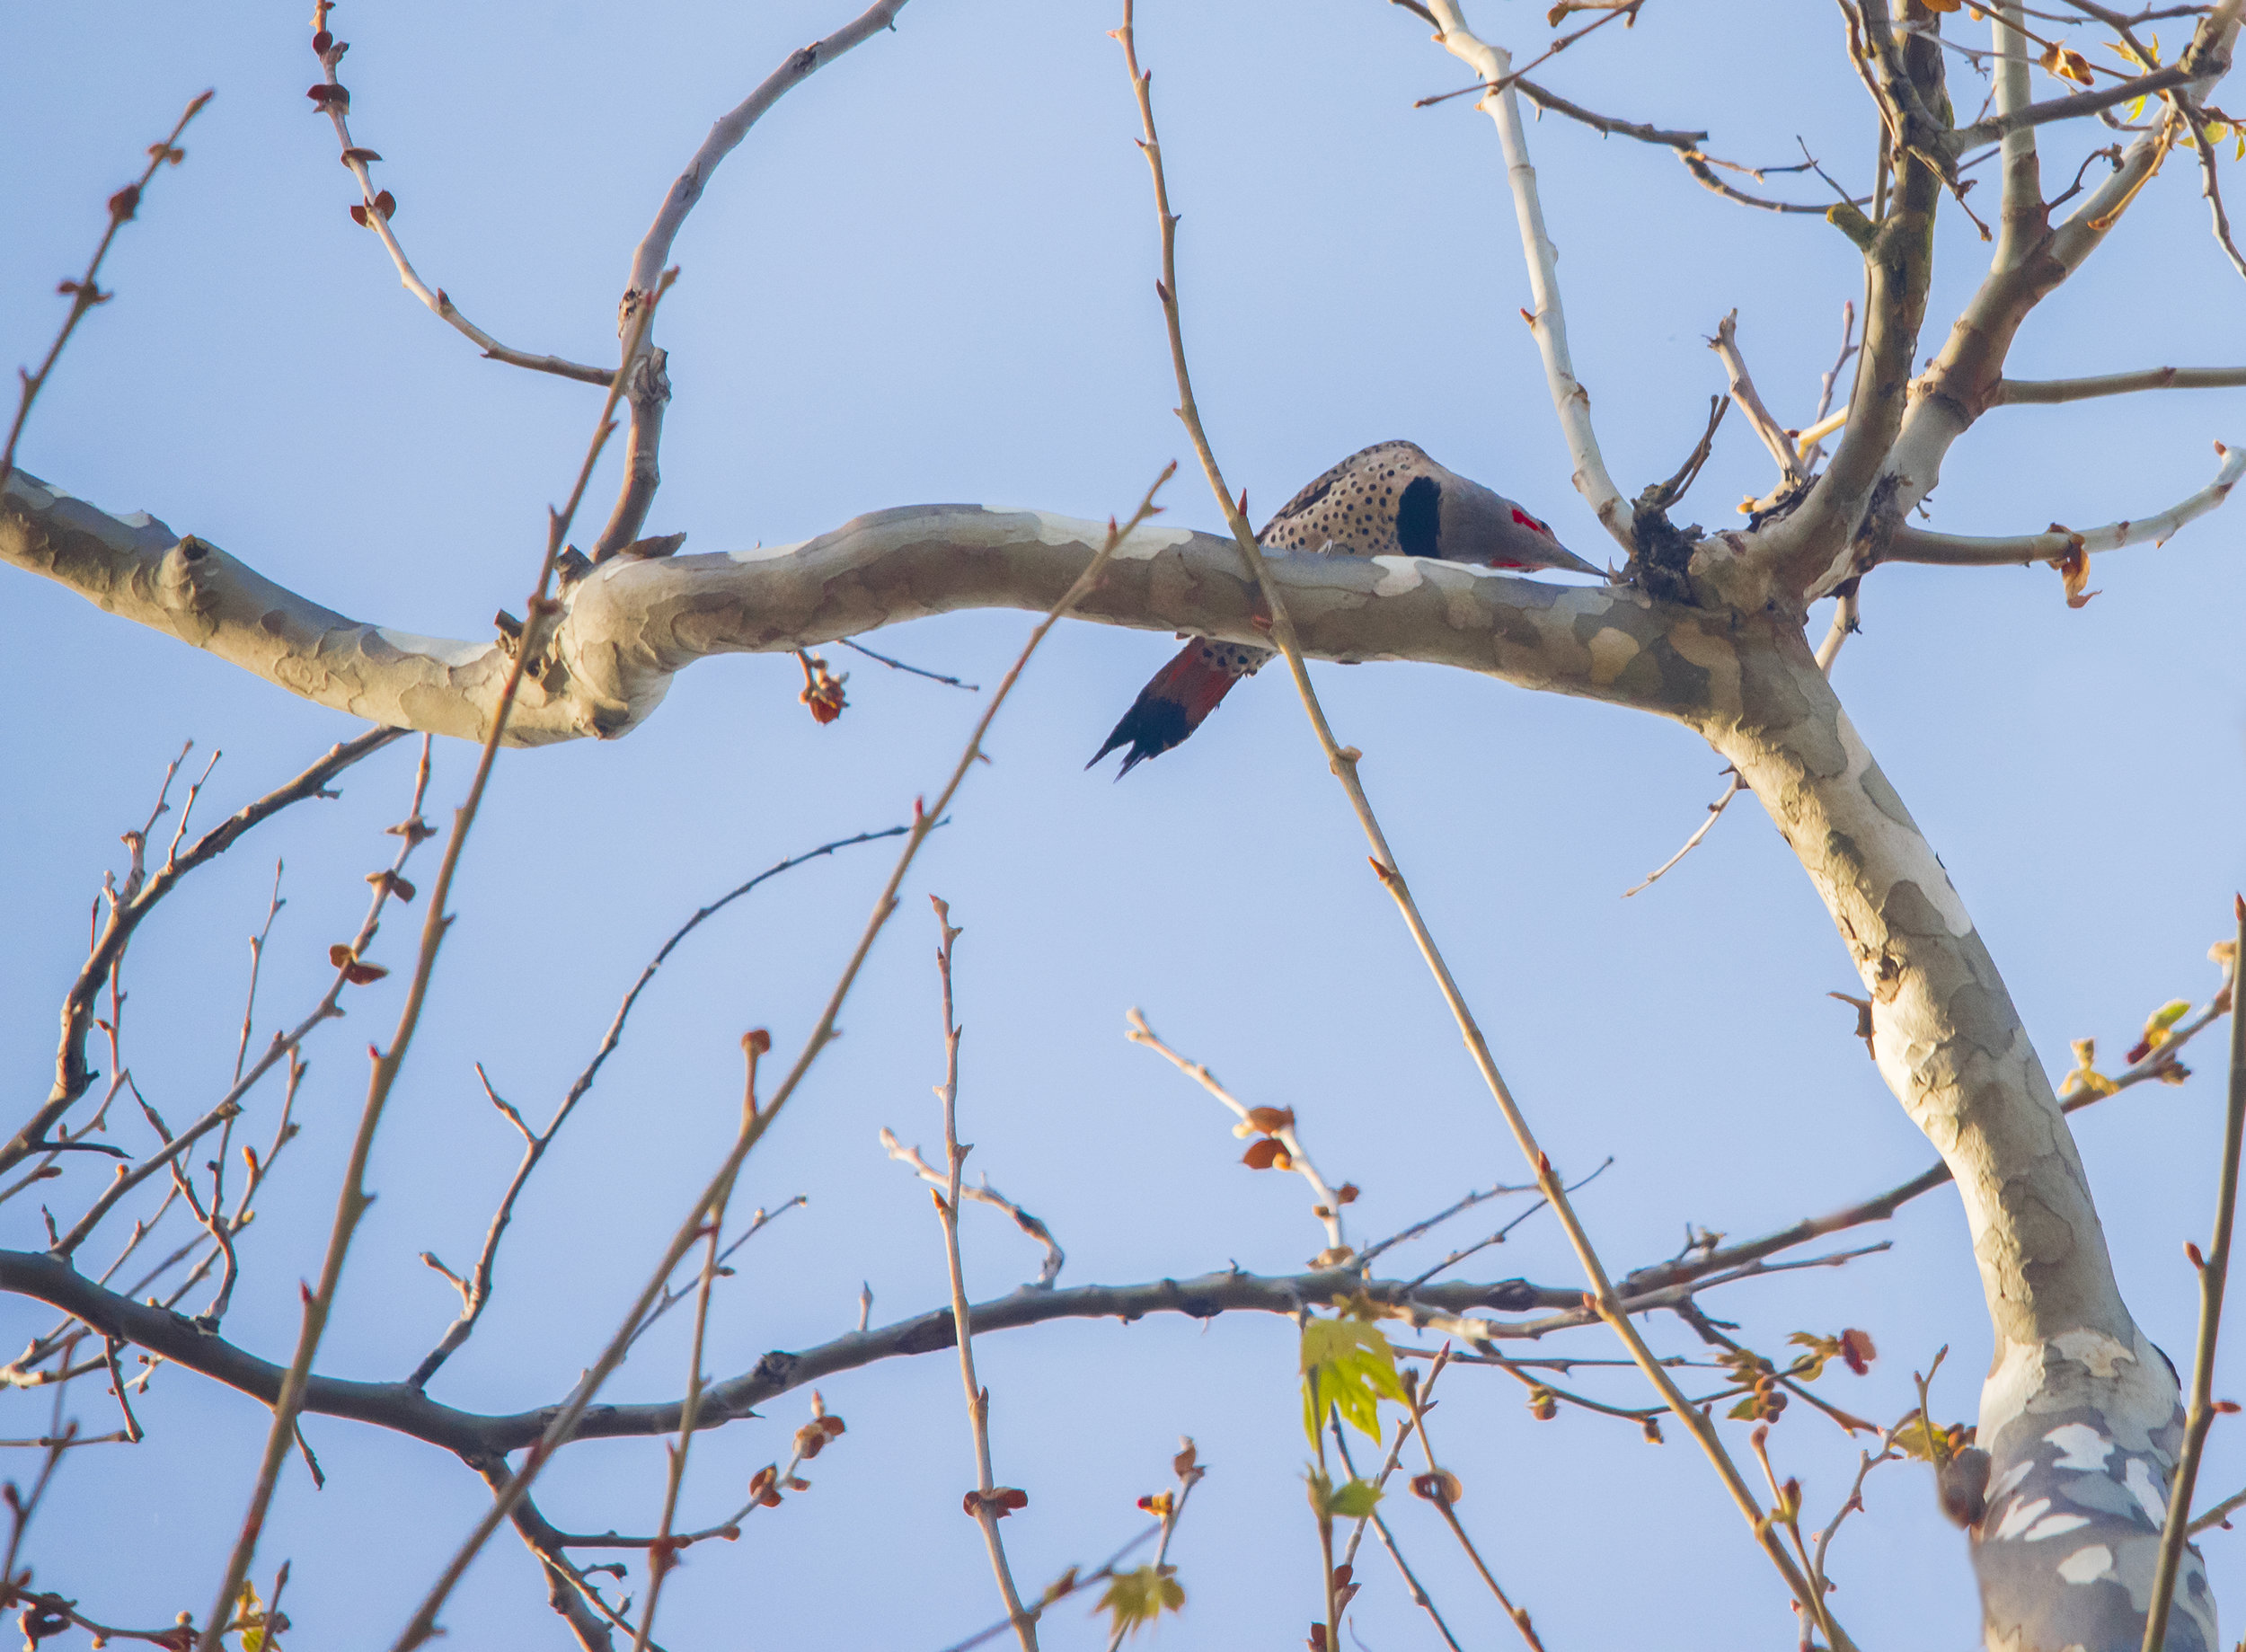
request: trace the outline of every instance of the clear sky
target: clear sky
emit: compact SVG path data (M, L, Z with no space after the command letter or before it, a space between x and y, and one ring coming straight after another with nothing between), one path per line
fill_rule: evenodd
M1227 1118L1123 1034L1126 1009L1250 1100L1293 1108L1327 1172L1364 1189L1352 1226L1376 1237L1471 1188L1525 1179L1277 672L1246 685L1189 746L1113 784L1082 769L1167 639L1083 625L1061 630L1007 711L844 1017L845 1035L751 1164L741 1198L809 1197L744 1251L720 1299L711 1368L726 1375L851 1329L862 1280L879 1323L943 1300L933 1216L875 1139L940 1140L933 924L923 897L945 896L966 931L958 957L971 1166L1049 1222L1070 1256L1063 1284L1295 1269L1322 1243L1296 1182L1238 1165ZM82 267L102 204L187 98L217 88L106 271L117 299L87 321L34 420L21 462L119 511L145 508L318 601L403 630L477 638L517 611L598 393L484 361L402 293L377 243L348 217L305 28L293 12L86 4L0 14L0 358L34 362L60 319L57 278ZM873 508L933 499L1126 511L1162 464L1185 456L1154 296L1154 222L1110 9L1082 1L915 0L898 26L790 96L720 172L676 252L683 276L660 320L676 395L650 528L705 552L807 537ZM1931 1156L1825 993L1854 988L1848 959L1759 808L1744 801L1654 889L1617 898L1667 856L1717 795L1720 764L1690 734L1649 718L1408 665L1313 668L1463 984L1553 1157L1572 1175L1615 1160L1580 1206L1609 1260L1632 1267L1677 1248L1689 1222L1743 1236L1882 1190ZM1407 13L1370 0L1286 6L1163 4L1141 14L1174 198L1188 326L1206 415L1259 520L1306 479L1366 443L1397 436L1521 500L1594 561L1610 552L1567 483L1493 130L1463 99L1414 110L1468 78ZM1887 568L1836 674L1852 715L1949 866L2047 1061L2081 1036L2117 1056L2148 1010L2203 995L2246 876L2246 612L2235 514L2096 561L2091 605L2064 606L2056 574ZM467 856L437 997L385 1130L363 1231L320 1368L401 1375L454 1309L417 1254L471 1255L517 1154L470 1065L535 1118L589 1056L615 1004L651 950L698 905L749 873L831 837L902 820L949 770L980 698L831 651L853 704L815 727L792 660L729 658L690 670L646 727L615 744L507 755ZM338 10L359 136L430 282L509 344L598 361L633 243L709 122L846 6L396 5ZM1293 1645L1317 1605L1290 1325L1278 1318L1077 1322L980 1345L1000 1480L1030 1491L1011 1549L1030 1590L1128 1536L1190 1433L1210 1467L1173 1548L1189 1606L1160 1631L1183 1647ZM793 873L698 934L527 1195L493 1309L431 1391L452 1404L510 1410L559 1399L611 1327L733 1127L739 1038L807 1031L889 864L885 848ZM205 808L238 806L358 728L61 589L9 572L0 605L0 1048L25 1100L42 1091L89 905L165 764L224 749ZM1663 152L1552 120L1532 125L1579 367L1625 493L1669 473L1698 435L1721 372L1702 341L1735 306L1764 393L1804 422L1859 282L1853 249L1811 216L1780 218L1719 200ZM1539 1423L1493 1372L1447 1377L1437 1441L1468 1489L1462 1512L1552 1648L1788 1644L1791 1617L1704 1462L1597 1417ZM973 1476L950 1356L895 1361L824 1385L849 1427L808 1494L690 1557L657 1638L671 1647L946 1646L997 1614L970 1522L956 1512ZM127 1055L167 1116L199 1110L233 1062L246 963L279 857L287 901L267 958L265 1027L307 1002L361 907L363 874L387 861L411 756L403 746L261 831L170 903L137 943ZM1868 182L1875 126L1835 19L1814 6L1650 1L1634 30L1605 29L1539 74L1603 112L1709 129L1712 152L1787 164L1800 140L1853 188ZM151 1437L77 1454L34 1530L37 1578L114 1622L204 1612L239 1517L265 1415L252 1400L175 1370L138 1407ZM311 1418L319 1494L293 1468L259 1565L293 1556L289 1612L307 1646L384 1646L485 1501L481 1482L429 1447ZM2238 391L2144 396L1993 414L1953 451L1932 522L1973 534L2144 516L2204 486L2214 438L2246 439ZM1853 1266L1729 1287L1707 1303L1768 1353L1791 1331L1861 1326L1883 1356L1870 1377L1823 1379L1849 1409L1891 1421L1948 1344L1936 1409L1970 1418L1989 1352L1972 1260L1954 1197L1937 1192L1860 1239L1894 1249ZM2013 358L2018 375L2246 360L2245 297L2180 159L2147 190L2077 287L2038 313ZM2142 1088L2082 1118L2079 1136L2128 1301L2156 1341L2189 1348L2195 1294L2180 1244L2205 1236L2218 1084ZM399 975L314 1041L303 1135L246 1240L227 1336L285 1358L363 1090L366 1040L387 1035ZM1891 1468L1871 1482L1869 1515L1841 1539L1836 1606L1861 1643L1963 1646L1976 1634L1964 1542L1938 1518L1923 1470ZM651 1443L574 1447L540 1493L557 1522L647 1530L660 1506ZM566 1644L525 1550L500 1539L446 1615L458 1646ZM872 645L986 686L1029 628L1016 614L954 615L885 632ZM809 1395L693 1454L689 1521L740 1502L747 1477L784 1454ZM1398 1498L1398 1533L1468 1644L1506 1636L1429 1510ZM1791 1411L1773 1440L1820 1523L1844 1491L1854 1453ZM1771 484L1736 420L1682 514L1713 526ZM1417 1612L1368 1548L1355 1617L1365 1646L1432 1644ZM996 1296L1034 1275L1034 1248L991 1213L969 1210L973 1293ZM1558 1230L1540 1217L1463 1277L1572 1283ZM1928 352L1985 261L1969 225L1945 209ZM648 1339L613 1397L676 1394L685 1351L670 1327ZM1478 0L1470 15L1517 49L1550 38L1532 6ZM1398 1255L1414 1273L1497 1225L1483 1211ZM448 817L472 753L438 749L432 820ZM2242 1538L2208 1544L2218 1596L2246 1586ZM1189 473L1166 495L1173 522L1218 526ZM2246 1452L2219 1429L2205 1486L2246 1478ZM1080 1604L1055 1617L1055 1647L1095 1644ZM53 1209L81 1208L97 1164L46 1190ZM4 1434L44 1427L45 1395L19 1397ZM1628 1374L1581 1376L1601 1396L1640 1402ZM2055 190L2091 136L2054 139ZM92 1383L74 1391L90 1427L111 1426ZM393 923L377 957L410 957L411 924ZM0 1304L19 1345L49 1321ZM1699 1356L1682 1326L1650 1328L1659 1347ZM42 1241L19 1198L4 1242ZM1783 175L1762 187L1815 200L1823 185Z

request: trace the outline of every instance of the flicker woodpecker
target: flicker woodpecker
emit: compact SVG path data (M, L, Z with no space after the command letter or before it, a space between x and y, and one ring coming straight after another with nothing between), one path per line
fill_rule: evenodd
M1394 439L1366 448L1339 464L1305 487L1265 525L1257 540L1267 550L1365 557L1397 555L1428 557L1510 570L1556 569L1597 576L1602 571L1562 548L1548 526L1514 502L1435 462L1413 442ZM1272 650L1248 644L1191 637L1179 654L1150 680L1087 766L1127 745L1119 775L1187 739L1237 682L1275 657Z

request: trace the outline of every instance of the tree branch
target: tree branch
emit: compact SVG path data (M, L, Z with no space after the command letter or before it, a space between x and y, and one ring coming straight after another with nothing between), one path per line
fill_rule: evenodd
M1907 526L1897 528L1877 561L1965 566L2029 563L2063 558L2076 551L2098 552L2148 542L2162 543L2182 526L2223 506L2246 467L2246 450L2231 449L2217 442L2215 448L2222 463L2215 481L2167 510L2147 518L2121 520L2079 533L2055 526L2045 533L2003 537L1973 537L1934 533Z
M555 635L508 721L509 744L622 736L656 710L676 671L713 653L790 651L932 614L992 606L1045 612L1090 563L1105 536L1101 526L1040 512L931 505L874 512L808 543L730 554L615 559L564 587ZM499 643L425 637L352 620L274 584L218 548L146 517L114 518L19 471L0 494L0 560L57 580L117 614L181 637L307 699L376 720L463 738L482 738L512 658ZM1264 558L1309 656L1349 660L1405 658L1457 666L1516 683L1685 715L1706 686L1669 635L1674 611L1634 593L1594 587L1561 587L1428 559L1357 559L1273 552ZM1258 624L1258 590L1231 538L1150 525L1138 529L1073 613L1077 619L1270 645Z
M1626 552L1634 549L1631 512L1609 474L1590 419L1588 392L1574 375L1557 276L1557 252L1546 231L1534 170L1529 159L1515 87L1507 82L1512 66L1509 55L1472 34L1455 0L1435 0L1431 6L1439 28L1438 43L1474 70L1485 84L1503 84L1503 90L1484 95L1479 104L1496 124L1505 158L1530 280L1533 312L1529 321L1543 358L1557 416L1575 465L1572 481L1610 534Z
M2059 403L2103 396L2162 389L2226 388L2246 386L2246 367L2214 368L2182 368L2165 367L2128 373L2052 380L2003 379L1997 389L1994 405Z

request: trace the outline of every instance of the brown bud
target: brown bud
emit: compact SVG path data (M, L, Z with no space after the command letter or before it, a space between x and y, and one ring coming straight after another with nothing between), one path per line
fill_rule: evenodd
M1266 1136L1252 1143L1242 1156L1242 1162L1253 1170L1291 1169L1291 1162L1283 1145L1276 1138Z
M1437 1469L1414 1477L1410 1484L1415 1496L1445 1506L1454 1506L1463 1499L1463 1485L1455 1475L1445 1470Z

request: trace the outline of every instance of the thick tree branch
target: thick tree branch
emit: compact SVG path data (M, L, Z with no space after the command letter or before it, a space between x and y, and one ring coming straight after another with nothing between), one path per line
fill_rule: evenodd
M1990 1507L1974 1551L1991 1645L2116 1647L2142 1634L2142 1612L2113 1562L2158 1529L2151 1511L2175 1465L2182 1423L2175 1376L2125 1308L2074 1144L2029 1035L1947 874L1791 626L1747 621L1738 628L1723 692L1736 708L1702 730L1749 782L1825 899L1871 1000L1872 1046L1884 1079L1952 1170L1972 1233L1997 1350L1982 1397L1977 1444L1991 1457ZM2197 1635L2172 1645L2213 1648L2212 1602L2195 1556L2176 1604ZM2036 1521L2064 1499L2065 1524L2038 1530ZM2050 1581L2061 1560L2082 1573L2060 1591ZM2065 1545L2038 1542L2065 1532Z
M1104 528L1047 513L943 505L873 512L808 543L732 554L614 559L563 589L564 615L508 722L508 741L524 746L625 733L656 709L677 670L714 653L790 651L933 614L973 608L1048 609L1099 551ZM304 697L376 721L464 738L481 738L512 658L501 644L424 637L351 620L273 584L217 547L146 517L113 518L19 472L0 496L0 559L66 585L112 613L181 637ZM1547 586L1467 566L1419 559L1269 554L1267 561L1309 656L1338 659L1408 658L1457 666L1517 683L1684 715L1699 701L1705 676L1670 637L1671 611L1633 590ZM1074 612L1079 618L1150 630L1188 631L1266 646L1255 587L1231 538L1151 525L1136 530Z
M1798 509L1771 528L1744 586L1729 593L1740 605L1759 607L1767 597L1754 581L1768 570L1793 594L1823 595L1847 577L1860 541L1877 538L1899 515L1880 481L1906 416L1932 273L1933 231L1942 180L1923 153L1927 99L1943 99L1942 64L1938 45L1918 35L1897 40L1882 0L1867 0L1862 23L1878 59L1872 80L1890 124L1897 180L1886 212L1863 243L1866 282L1864 331L1847 419L1834 455Z

